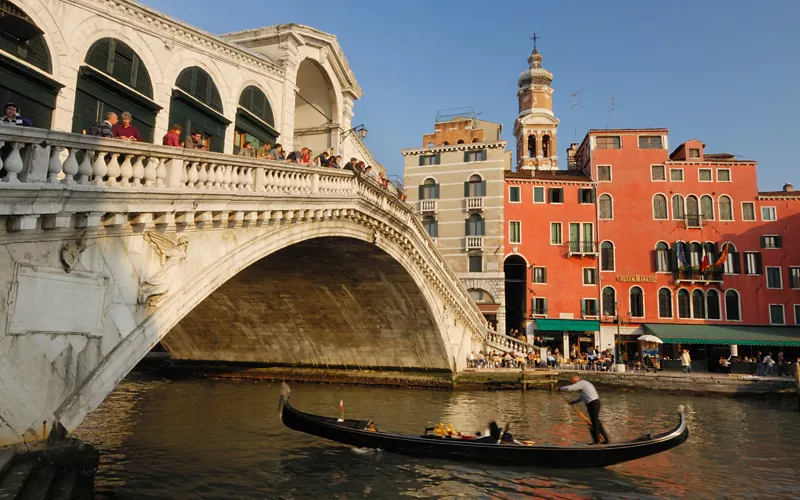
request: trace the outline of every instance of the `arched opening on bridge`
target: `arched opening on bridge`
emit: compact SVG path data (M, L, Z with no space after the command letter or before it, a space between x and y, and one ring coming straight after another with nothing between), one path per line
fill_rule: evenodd
M443 339L424 294L401 264L375 245L359 240L340 237L324 237L297 243L262 258L233 277L212 293L180 321L161 341L173 359L256 363L262 365L275 365L332 368L417 368L431 370L450 369L452 360L448 360Z
M156 116L161 107L153 101L153 86L147 69L141 59L132 48L122 41L114 38L104 38L94 43L88 50L84 65L79 69L73 118L72 133L78 133L87 130L95 123L103 119L105 112L114 112L121 116L122 112L129 112L132 116L132 125L138 130L143 142L152 142Z
M299 150L303 147L311 148L317 155L334 146L333 132L339 128L336 106L336 97L333 85L327 73L315 60L305 59L300 64L297 72L294 120L294 149Z
M515 329L523 332L525 328L524 321L526 317L527 264L521 256L515 255L511 255L506 259L504 264L505 284L506 330L506 334Z
M26 13L15 4L5 0L0 0L0 103L15 103L20 116L30 120L33 126L41 128L50 128L52 124L52 116L59 90L65 86L52 79L52 59L43 32Z
M210 75L200 67L195 66L184 69L177 78L172 94L169 119L170 126L174 124L180 124L183 128L182 142L195 130L202 135L202 141L209 151L223 152L226 128L231 121L224 117L222 102L218 88Z
M270 142L273 147L279 135L278 131L274 128L274 117L271 105L266 95L257 86L248 86L241 94L237 111L235 126L234 145L234 154L238 154L247 142L251 142L256 150L266 142Z

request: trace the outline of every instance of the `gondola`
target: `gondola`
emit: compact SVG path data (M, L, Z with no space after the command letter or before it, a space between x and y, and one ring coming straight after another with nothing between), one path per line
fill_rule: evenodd
M279 403L280 417L284 425L291 429L359 448L379 449L384 451L411 456L523 466L574 468L610 466L654 455L676 447L687 439L689 433L682 405L679 408L680 421L675 428L658 435L647 435L630 441L597 445L552 446L497 443L445 437L427 434L419 437L390 433L377 430L372 421L324 417L303 412L291 406L288 400L289 388L285 383Z

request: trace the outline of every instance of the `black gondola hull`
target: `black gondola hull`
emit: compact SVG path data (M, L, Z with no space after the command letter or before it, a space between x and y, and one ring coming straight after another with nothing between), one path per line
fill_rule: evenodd
M566 447L556 446L533 446L479 442L467 440L432 437L420 437L365 430L367 421L351 420L340 421L336 419L309 414L293 408L284 397L282 401L281 420L288 428L359 448L371 448L410 456L513 465L573 468L609 466L654 455L676 447L687 439L689 433L682 407L680 411L680 422L674 429L658 435L642 437L636 440L605 445L582 445Z

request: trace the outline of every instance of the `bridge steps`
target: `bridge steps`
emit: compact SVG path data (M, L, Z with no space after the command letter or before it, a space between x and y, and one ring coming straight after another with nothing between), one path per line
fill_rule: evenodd
M100 454L92 447L77 441L69 441L63 444L43 446L33 451L28 451L24 449L6 450L0 454L0 500L64 500L93 498L94 478Z

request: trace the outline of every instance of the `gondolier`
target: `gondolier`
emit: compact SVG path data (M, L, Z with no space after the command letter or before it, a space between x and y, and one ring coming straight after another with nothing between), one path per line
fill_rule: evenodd
M572 384L567 386L559 387L559 391L580 392L580 397L570 402L570 404L585 403L591 422L591 431L594 445L600 444L600 437L604 438L604 445L610 442L599 418L600 406L600 401L599 396L593 384L574 375L571 379Z

